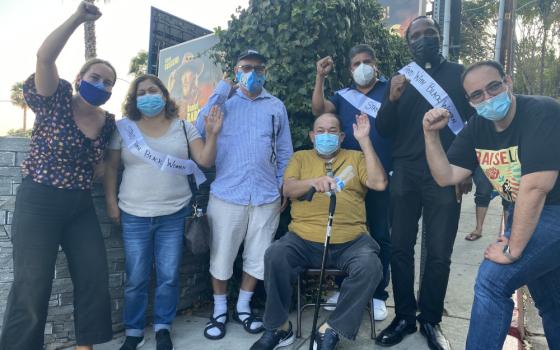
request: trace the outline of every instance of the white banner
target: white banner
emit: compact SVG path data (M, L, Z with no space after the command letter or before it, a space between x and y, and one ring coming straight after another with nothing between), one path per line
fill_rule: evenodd
M337 91L336 93L343 97L347 101L353 106L360 111L367 114L375 119L379 110L381 106L381 103L370 98L364 94L354 89L347 88Z
M448 110L451 115L449 119L448 126L454 134L458 134L464 127L464 123L452 100L441 86L425 71L415 62L411 62L400 70L399 73L404 75L423 97L435 108L443 108Z
M206 177L194 161L188 159L184 159L161 153L150 148L145 141L141 132L136 124L127 118L123 118L117 122L117 128L122 138L124 143L130 152L145 162L156 167L161 171L171 172L178 175L194 175L195 181L198 186L206 181Z

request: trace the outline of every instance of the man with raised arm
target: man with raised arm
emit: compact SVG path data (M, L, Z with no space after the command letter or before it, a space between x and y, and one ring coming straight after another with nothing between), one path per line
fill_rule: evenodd
M513 307L512 294L518 288L527 284L543 321L544 330L550 349L560 349L560 258L560 182L558 178L560 163L560 104L552 98L537 96L513 95L511 78L505 75L501 65L493 60L474 64L463 73L463 85L471 105L475 108L476 113L445 154L438 132L448 123L449 113L446 109L437 108L426 112L423 123L427 157L431 172L439 186L455 185L466 178L480 165L496 191L505 199L513 204L506 228L506 234L488 246L484 254L485 259L479 268L466 347L469 350L501 350L511 322Z

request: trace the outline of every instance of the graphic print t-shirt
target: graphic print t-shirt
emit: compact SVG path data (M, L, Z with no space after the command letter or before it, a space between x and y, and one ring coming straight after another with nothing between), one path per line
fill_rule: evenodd
M479 164L493 187L502 197L511 202L515 202L517 197L522 176L530 173L553 170L560 170L560 103L551 98L540 96L532 96L516 95L517 108L513 121L506 130L497 133L494 123L476 115L472 117L467 125L454 141L447 153L450 163L474 171ZM546 204L560 204L560 176L551 191L547 194Z

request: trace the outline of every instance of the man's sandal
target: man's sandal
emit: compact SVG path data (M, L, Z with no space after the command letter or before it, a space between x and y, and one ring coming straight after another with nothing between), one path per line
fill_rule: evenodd
M474 241L479 239L480 237L481 239L482 234L479 234L472 232L465 236L465 240L470 241Z
M226 326L225 326L229 319L228 313L227 312L223 314L222 314L215 318L214 317L210 317L210 321L206 324L206 326L204 330L204 335L207 339L214 340L222 339L225 336L226 332ZM208 331L212 328L217 328L220 332L219 334L214 336L214 335L209 334ZM222 318L225 317L225 321L223 322L218 321L218 319Z
M262 324L262 318L254 314L247 312L237 312L237 310L235 310L233 314L233 320L243 325L244 329L249 333L254 334L260 333L264 331L264 327ZM251 327L254 322L260 322L261 326L255 329ZM241 320L240 316L249 316L242 320Z

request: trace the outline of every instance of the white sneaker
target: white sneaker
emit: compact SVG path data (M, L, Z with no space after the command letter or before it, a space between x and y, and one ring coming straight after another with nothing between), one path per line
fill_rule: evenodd
M335 292L331 292L326 302L328 303L337 304L340 293L339 291L333 291ZM336 307L337 306L324 306L323 309L329 311L334 311Z
M386 306L385 301L373 298L374 319L376 321L382 321L386 319L388 315L388 312Z

